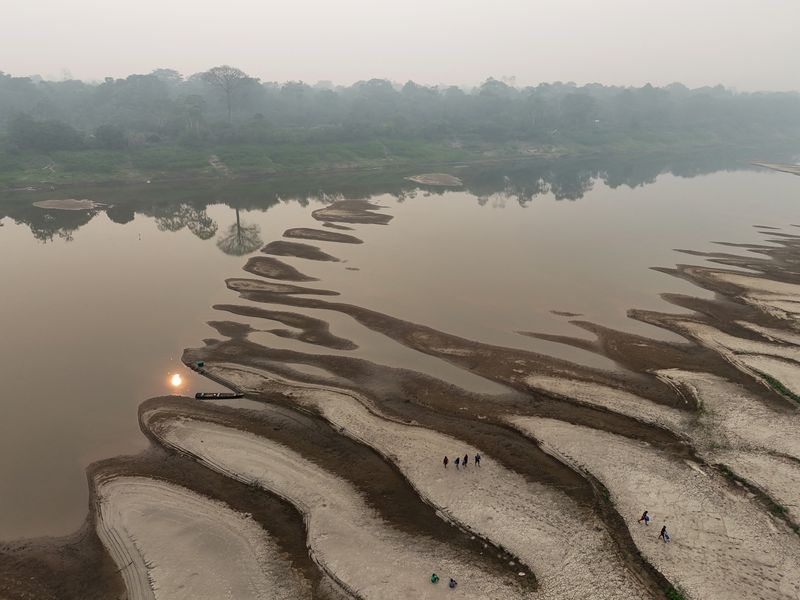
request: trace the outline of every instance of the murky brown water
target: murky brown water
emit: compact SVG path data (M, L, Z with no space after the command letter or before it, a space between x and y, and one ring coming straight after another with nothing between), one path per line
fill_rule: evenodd
M158 206L138 215L129 196L110 213L118 223L102 213L90 218L14 210L42 196L0 198L0 207L11 206L0 230L0 377L4 385L0 434L0 539L73 532L86 516L87 488L83 471L94 460L142 450L146 443L137 426L137 406L144 398L173 392L168 376L179 371L185 379L180 393L219 388L193 375L178 361L183 348L218 335L204 322L232 318L266 329L275 325L211 310L211 304L243 302L223 286L225 277L241 277L246 255L225 255L216 243L237 220L224 189L211 199L190 188L160 193ZM697 261L672 249L714 250L713 240L761 243L753 223L783 227L798 221L798 179L782 173L724 172L687 179L665 174L645 187L612 189L599 182L578 201L555 200L553 194L541 194L522 207L508 191L476 194L460 191L431 194L406 188L402 198L380 193L373 198L396 218L387 226L355 225L352 233L366 242L361 245L317 243L344 263L326 263L289 258L285 261L321 280L313 286L341 291L343 300L475 340L539 351L612 369L614 365L589 353L518 335L518 330L581 335L581 331L550 311L570 311L603 325L665 338L667 333L625 318L628 307L675 310L657 297L664 291L697 294L697 288L648 268ZM303 311L331 323L331 331L360 345L351 354L384 364L417 369L477 391L501 392L503 387L401 346L336 312ZM287 227L318 227L309 207L295 201L278 202L265 190L261 210L257 193L240 212L240 224L257 225L262 243L278 239ZM252 337L257 342L313 353L335 352L262 332ZM89 198L115 204L115 192L108 190ZM150 190L140 189L141 203L149 203ZM193 202L194 209L178 208L178 202ZM40 238L55 238L45 243L33 237L29 223Z

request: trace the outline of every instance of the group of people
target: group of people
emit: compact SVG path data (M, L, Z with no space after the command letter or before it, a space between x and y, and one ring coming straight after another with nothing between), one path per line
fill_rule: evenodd
M463 459L460 457L455 457L454 463L457 470L461 467L465 468L468 466L469 458L469 454L464 454ZM481 456L478 452L474 456L474 462L477 467L480 467ZM450 462L448 456L444 456L443 463L445 470Z
M662 539L666 543L670 541L670 537L668 533L665 524L661 530L659 534L658 539ZM642 515L637 522L643 523L649 526L651 518L647 510L645 510Z
M435 573L433 573L430 578L431 582L432 583L436 584L440 580L439 576ZM456 587L457 583L453 578L450 578L449 581L448 586L450 589L454 589Z

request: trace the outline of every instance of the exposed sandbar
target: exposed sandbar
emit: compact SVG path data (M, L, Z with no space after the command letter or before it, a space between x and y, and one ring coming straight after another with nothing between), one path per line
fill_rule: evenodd
M259 276L280 280L301 282L308 281L316 281L318 279L305 275L295 268L277 259L270 257L255 256L250 258L244 267L244 270Z
M625 517L634 540L644 555L672 581L686 590L691 597L726 600L734 597L788 600L800 595L800 539L788 528L773 520L743 491L737 491L721 476L696 464L672 459L642 443L612 434L553 420L525 417L512 420L517 426L529 432L557 454L598 477L609 490L614 502ZM656 536L665 523L672 538L670 544L663 544ZM636 521L643 510L649 510L654 524L648 527Z
M298 333L282 329L266 330L275 335L299 340L308 343L343 350L352 350L358 348L356 344L349 340L331 334L328 323L324 321L298 313L265 309L259 307L240 305L213 305L214 310L221 310L241 315L276 321L300 330Z
M408 180L422 185L442 187L459 187L463 186L463 182L457 177L449 174L441 173L430 173L407 177L405 178Z
M323 295L335 296L340 294L337 291L309 288L287 284L282 284L259 280L240 278L230 278L225 280L226 286L230 289L240 293L249 292L257 292L283 294L300 294Z
M180 597L214 600L221 598L273 598L289 600L311 597L310 588L294 571L263 530L248 516L234 511L225 505L168 482L142 477L114 477L100 479L96 484L100 505L97 527L98 533L120 569L131 599L170 599Z
M261 251L266 254L296 257L312 260L323 261L339 262L339 259L323 251L318 247L307 244L277 240L266 245Z
M629 571L600 520L594 514L554 488L530 481L494 460L491 455L467 442L423 427L410 425L380 414L367 400L345 391L298 384L254 368L212 365L208 368L217 375L252 393L260 394L274 389L289 390L292 402L318 412L344 434L369 445L397 466L424 499L454 521L512 552L535 571L541 586L539 592L543 598L641 598L650 596L636 576ZM453 463L445 470L438 459L446 455L453 459L465 452L470 453L470 466L458 471ZM478 449L482 454L482 466L474 466L474 454ZM579 546L572 545L577 536L583 540Z
M211 422L188 418L163 418L152 424L151 432L165 444L193 456L207 466L232 478L262 487L285 498L306 515L309 549L321 565L347 588L363 598L407 597L412 598L438 598L442 591L427 580L431 572L446 574L459 581L458 596L470 598L523 598L522 589L514 582L510 583L452 548L431 539L411 538L384 521L345 480L339 478L287 447L266 438Z
M388 214L376 212L382 208L382 207L365 200L342 200L312 212L312 217L318 221L375 224L387 224L392 220L393 216Z
M89 210L96 210L107 206L108 205L87 199L54 199L34 202L33 205L40 208L54 210L76 211Z
M330 231L308 228L290 228L283 233L284 237L300 239L335 242L341 243L360 244L364 241L351 235Z

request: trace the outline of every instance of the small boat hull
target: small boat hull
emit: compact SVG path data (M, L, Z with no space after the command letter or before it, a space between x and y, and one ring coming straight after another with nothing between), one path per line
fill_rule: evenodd
M245 394L234 392L199 392L195 394L195 398L203 400L216 399L234 399L243 398Z

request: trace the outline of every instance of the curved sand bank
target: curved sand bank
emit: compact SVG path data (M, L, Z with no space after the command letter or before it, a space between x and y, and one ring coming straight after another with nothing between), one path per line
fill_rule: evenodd
M314 210L311 215L316 220L324 222L335 222L374 224L387 224L393 219L392 215L375 212L383 208L366 200L342 200L320 209Z
M572 401L609 410L647 423L664 427L678 433L685 429L691 417L688 413L653 402L625 390L592 382L575 380L545 375L532 375L525 377L524 381L531 389L566 398Z
M101 477L95 480L99 504L96 528L99 536L119 567L130 598L134 600L183 598L217 600L224 598L249 599L280 599L291 600L311 597L309 585L292 570L290 564L276 549L264 531L248 516L235 512L222 503L204 497L185 488L159 480L143 477Z
M300 331L293 331L282 329L264 330L277 336L295 339L311 344L342 350L352 350L359 347L350 340L335 335L330 332L330 327L327 322L299 313L272 310L248 305L233 305L221 304L212 306L216 310L221 310L240 315L275 321L294 328Z
M312 260L322 261L339 262L339 259L321 250L319 247L308 244L297 242L292 242L281 240L277 240L267 244L262 248L261 252L266 254L302 258Z
M695 267L692 272L719 284L733 286L739 293L742 300L759 308L769 315L784 319L793 319L800 315L800 285L771 279L728 271L717 271Z
M430 173L407 177L405 178L408 180L422 185L444 187L459 187L463 186L463 182L458 177L444 173Z
M283 233L284 237L319 241L325 241L341 243L358 244L362 244L364 241L352 235L329 231L310 228L290 228Z
M452 520L510 551L534 570L540 584L537 598L644 598L649 596L646 589L624 565L603 525L593 513L579 506L561 491L531 481L504 467L482 451L482 467L473 464L476 449L465 442L426 428L405 424L376 413L374 407L367 408L365 400L347 392L289 382L260 369L228 365L211 365L208 369L216 376L256 393L270 390L277 382L281 388L291 391L291 401L320 414L344 434L370 446L396 465L423 498ZM446 454L452 460L466 453L470 454L470 466L457 471L453 463L445 470L440 461ZM579 536L582 543L573 544Z
M34 202L33 205L39 208L55 210L77 211L86 210L94 210L108 206L108 205L87 199L54 199Z
M283 284L260 280L243 278L230 278L225 280L226 286L230 289L239 293L250 292L256 292L282 294L300 294L329 295L336 296L340 293L330 290L309 288L288 284Z
M736 490L722 477L693 463L671 459L646 444L609 433L553 420L531 417L511 418L514 425L533 436L558 455L596 476L609 490L613 500L627 520L632 537L644 556L672 581L694 598L728 600L732 598L793 599L800 597L800 541L794 533L768 516L745 492ZM655 520L650 527L638 524L636 520L645 508ZM674 539L665 545L656 537L664 523Z
M517 584L486 570L451 547L428 538L412 537L396 529L380 518L351 485L281 444L260 436L207 421L161 415L156 421L152 415L142 415L152 434L167 446L189 454L210 468L240 481L257 485L286 499L305 515L310 552L327 572L362 598L437 598L451 591L444 585L432 585L428 579L433 571L445 579L453 576L459 583L458 596L469 598L523 598L523 593Z
M244 270L263 277L280 280L300 282L317 281L317 279L303 274L294 267L274 258L257 256L250 258L244 267Z

